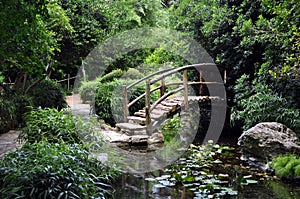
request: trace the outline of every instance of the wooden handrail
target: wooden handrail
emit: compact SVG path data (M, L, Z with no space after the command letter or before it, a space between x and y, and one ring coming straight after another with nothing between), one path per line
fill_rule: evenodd
M182 86L169 92L161 97L152 105L151 104L150 112L161 102L168 97L184 89L184 87Z
M224 83L216 82L188 82L188 85L195 85L199 84L199 85L203 84L201 85L217 84L222 84ZM128 108L130 107L138 101L144 97L145 97L146 93L143 93L143 94L136 98L132 101L129 103L128 104ZM182 85L183 83L183 81L179 82L173 82L164 84L165 87L178 85ZM150 94L151 93L162 88L163 87L159 86L157 87L156 87L150 90ZM161 96L163 96L162 94Z
M154 76L168 71L173 70L173 68L168 68L170 69L164 69L151 74L146 76L143 78L135 82L128 86L127 85L127 90L128 90L134 86Z
M204 63L202 64L196 64L184 66L177 68L174 69L169 71L158 77L150 81L150 83L151 85L158 81L171 75L178 72L183 71L187 69L192 69L196 68L196 69L201 67L208 66L216 66L215 64L211 63Z

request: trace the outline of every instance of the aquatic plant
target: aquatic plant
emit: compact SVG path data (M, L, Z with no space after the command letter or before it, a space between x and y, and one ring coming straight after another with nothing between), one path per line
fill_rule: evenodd
M155 187L157 188L161 188L178 186L182 186L190 192L192 192L195 198L220 198L224 196L234 196L238 195L238 191L232 186L230 181L231 176L226 173L219 173L215 172L211 169L218 165L222 164L222 160L218 157L223 154L230 153L234 148L226 146L221 146L212 142L208 142L206 145L202 145L198 146L194 145L191 145L186 155L178 160L171 166L165 170L164 175L154 178L145 178L149 181L156 182ZM242 175L239 186L245 186L251 184L256 184L257 181L249 178L245 178Z

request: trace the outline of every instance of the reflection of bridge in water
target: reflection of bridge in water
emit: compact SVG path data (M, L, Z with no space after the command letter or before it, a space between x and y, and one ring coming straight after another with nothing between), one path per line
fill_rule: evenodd
M219 73L215 75L216 70L211 70L211 68L216 68L215 64L207 63L202 64L197 64L174 68L166 69L156 72L145 77L128 86L124 85L122 89L123 97L123 122L115 124L119 130L131 134L144 134L145 131L150 136L162 122L171 115L180 110L184 110L185 113L188 114L190 104L200 103L205 104L215 102L224 101L226 97L224 92L219 92L217 96L203 96L207 86L208 90L218 90L217 87L224 87L224 83L226 82L226 70L224 70L224 77L222 81L218 78L214 78L221 75ZM130 102L128 100L128 92L140 83L144 83L146 90L147 91ZM131 117L129 114L129 108L144 98L145 100L145 108L136 112ZM156 91L159 91L159 99L150 105L151 98L151 94ZM198 72L198 78L195 78L195 74L191 77L199 81L192 81L188 79L188 71ZM174 75L178 78L181 77L182 81L172 82L165 81L170 76ZM167 92L166 93L166 88L172 86L177 87ZM194 88L199 84L198 91ZM204 81L204 79L212 80L214 81ZM193 86L193 89L191 93L191 86ZM159 86L153 86L159 84Z

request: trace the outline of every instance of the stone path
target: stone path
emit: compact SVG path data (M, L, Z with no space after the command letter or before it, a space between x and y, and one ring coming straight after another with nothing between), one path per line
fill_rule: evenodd
M111 143L122 146L125 145L137 145L142 144L146 145L149 137L150 136L146 135L145 136L146 132L144 129L143 134L140 135L132 134L123 131L121 132L119 128L112 128L108 127L104 129L98 129L98 130L104 138L104 140L105 140ZM83 104L78 94L76 94L71 96L67 96L66 100L73 114L78 115L82 117L86 117L86 118L90 117L90 104Z
M3 134L0 135L0 160L6 154L12 151L14 151L22 146L21 143L18 142L18 138L20 134L20 131L19 131L12 130L7 133Z

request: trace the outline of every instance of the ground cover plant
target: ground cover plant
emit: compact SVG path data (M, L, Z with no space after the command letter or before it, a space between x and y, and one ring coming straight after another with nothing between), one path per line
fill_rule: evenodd
M81 142L79 134L79 128L76 127L76 121L75 117L71 113L71 112L66 110L48 109L36 108L38 109L34 109L26 115L26 125L23 129L22 136L27 142L32 143L41 141L54 142L61 142L61 141L69 143L79 143Z
M22 149L10 154L6 155L0 164L0 193L1 197L9 199L18 198L104 198L113 193L113 189L110 184L113 176L113 171L109 171L106 166L96 160L89 158L89 153L83 145L75 144L68 144L64 142L59 143L51 143L42 141L31 144L26 144Z
M271 164L273 169L274 169L277 176L284 179L300 179L300 157L296 155L292 154L287 154L289 155L282 155L277 157L273 159Z

